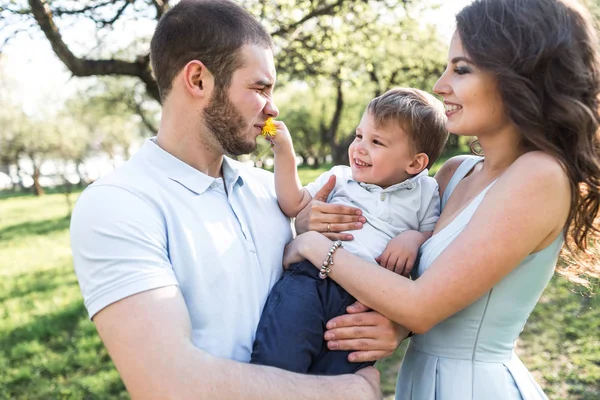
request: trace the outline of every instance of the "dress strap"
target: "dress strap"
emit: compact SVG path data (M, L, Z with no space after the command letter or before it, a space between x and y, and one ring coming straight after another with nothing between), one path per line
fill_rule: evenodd
M473 168L477 164L485 158L478 156L469 156L464 159L455 172L445 188L443 196L441 200L441 208L444 208L450 196L458 184Z

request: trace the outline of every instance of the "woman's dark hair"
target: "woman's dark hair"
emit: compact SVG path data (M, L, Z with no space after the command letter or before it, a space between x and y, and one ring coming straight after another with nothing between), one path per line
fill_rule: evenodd
M195 59L201 61L211 72L215 79L215 85L221 88L228 88L234 71L242 66L243 61L239 53L240 48L247 44L254 44L269 48L274 47L270 35L258 21L242 7L230 0L182 0L162 16L158 23L151 41L150 59L162 102L170 91L173 79L186 64Z
M496 76L507 116L518 128L522 135L524 147L528 150L540 150L552 155L560 161L569 179L572 196L565 232L567 247L576 260L558 271L576 281L586 274L598 277L599 267L593 253L598 254L600 195L600 151L599 116L600 72L597 35L589 12L577 2L565 0L476 0L457 15L457 31L465 51L473 62Z

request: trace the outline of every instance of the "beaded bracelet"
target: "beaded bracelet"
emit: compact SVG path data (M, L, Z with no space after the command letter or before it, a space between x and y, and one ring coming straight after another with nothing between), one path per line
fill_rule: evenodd
M336 240L333 244L329 251L325 260L324 260L320 269L319 276L322 279L326 279L331 271L330 266L333 266L333 255L337 249L343 247L341 240Z

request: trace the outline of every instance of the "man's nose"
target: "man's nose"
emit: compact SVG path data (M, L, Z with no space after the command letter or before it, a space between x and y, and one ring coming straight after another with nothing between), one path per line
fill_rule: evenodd
M269 116L275 118L279 115L279 111L277 107L272 99L268 99L264 109L264 113Z

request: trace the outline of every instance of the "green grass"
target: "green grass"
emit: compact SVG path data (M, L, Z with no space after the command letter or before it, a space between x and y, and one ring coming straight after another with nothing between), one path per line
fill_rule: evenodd
M69 246L67 204L63 194L51 194L41 198L18 196L7 197L0 201L0 311L0 391L0 399L105 399L128 398L120 379L99 339L94 326L87 318L73 270Z
M128 398L121 381L98 337L94 326L87 318L73 270L69 247L67 205L64 194L52 194L39 198L28 196L0 196L0 399L111 399ZM600 398L600 301L598 296L587 297L575 292L575 288L560 278L554 278L533 314L518 344L518 352L552 399L590 400ZM382 387L387 395L393 393L397 369L404 349L400 348L394 356L380 362L378 366L382 372ZM313 179L324 170L301 170L303 182Z

